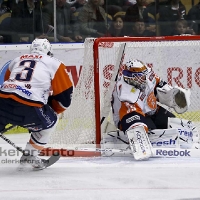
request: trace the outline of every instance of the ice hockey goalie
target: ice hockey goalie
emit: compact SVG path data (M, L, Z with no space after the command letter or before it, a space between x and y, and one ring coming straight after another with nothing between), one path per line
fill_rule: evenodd
M158 105L158 102L174 109L177 113L181 113L186 112L190 104L190 91L182 88L170 86L155 73L152 68L148 67L146 64L139 60L135 59L130 59L125 65L121 76L119 76L114 89L112 97L112 102L113 118L115 125L126 137L133 154L134 158L137 160L143 160L147 159L152 156L152 145L149 138L149 133L153 130L158 129L162 130L164 129L168 129L168 118L172 119L176 116L167 110L162 106ZM156 137L160 134L159 132ZM115 136L111 137L114 138Z

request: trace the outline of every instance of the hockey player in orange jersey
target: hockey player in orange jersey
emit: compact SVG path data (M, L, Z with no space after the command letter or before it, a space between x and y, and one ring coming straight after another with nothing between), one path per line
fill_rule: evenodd
M66 67L62 62L52 56L52 52L51 45L47 39L36 39L32 42L29 53L22 55L12 60L5 74L4 82L1 86L0 91L0 132L4 129L7 124L19 125L30 130L31 134L30 139L25 148L25 150L29 152L30 156L22 156L21 161L26 162L30 162L34 168L43 168L44 166L42 161L38 156L39 152L44 148L44 146L48 141L50 136L55 130L58 119L57 114L62 113L66 108L70 106L73 89L73 85L67 72Z
M149 130L156 129L168 129L168 117L172 118L175 117L173 114L157 104L159 102L169 107L173 108L177 113L181 113L186 112L190 103L189 100L190 92L178 87L173 87L169 85L158 76L154 73L153 69L148 67L146 64L141 61L132 59L127 62L121 76L120 75L116 84L113 93L113 99L112 103L113 113L113 118L115 125L126 134L127 134L130 146L133 152L133 154L136 160L148 159L152 155L150 142L147 134L146 134Z

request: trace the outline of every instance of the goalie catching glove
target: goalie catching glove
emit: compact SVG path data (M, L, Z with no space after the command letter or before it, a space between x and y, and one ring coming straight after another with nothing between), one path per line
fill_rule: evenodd
M179 114L183 113L187 111L190 105L190 94L191 94L189 89L184 89L177 86L173 87L167 84L160 88L156 88L157 90L157 95L159 102L163 104L172 108Z

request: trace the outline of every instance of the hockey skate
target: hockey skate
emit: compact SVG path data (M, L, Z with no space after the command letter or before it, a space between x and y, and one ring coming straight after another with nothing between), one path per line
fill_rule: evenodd
M27 165L32 166L33 170L41 170L47 167L47 162L46 162L47 160L39 158L40 157L35 156L27 155L29 156L23 155L20 160L20 163L21 167L25 167L25 165L29 164Z

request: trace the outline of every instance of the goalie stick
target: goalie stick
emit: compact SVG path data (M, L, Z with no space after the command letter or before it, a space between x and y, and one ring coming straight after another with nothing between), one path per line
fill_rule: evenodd
M4 129L4 130L0 132L0 137L5 141L16 149L24 155L27 156L29 156L29 154L23 150L22 149L22 148L16 145L9 139L3 135L3 134L9 130L14 129L12 128L16 127L16 125L13 125L9 127ZM54 152L53 155L51 155L49 159L45 160L47 159L43 159L41 160L45 163L45 167L41 169L44 169L52 165L59 160L60 156L59 152L57 151L58 152Z
M156 158L163 157L181 157L181 158L185 157L200 158L200 149L191 149L173 148L152 148L152 157L158 157ZM132 152L131 149L112 149L108 148L104 149L98 148L82 148L76 147L72 149L69 149L65 150L70 152L71 153L67 156L76 156L76 151L83 152L98 152L105 153L107 152L112 154L109 156L113 156L116 152L117 155L115 156L121 156L125 155L128 156L128 155L132 156ZM105 155L106 157L106 154Z

